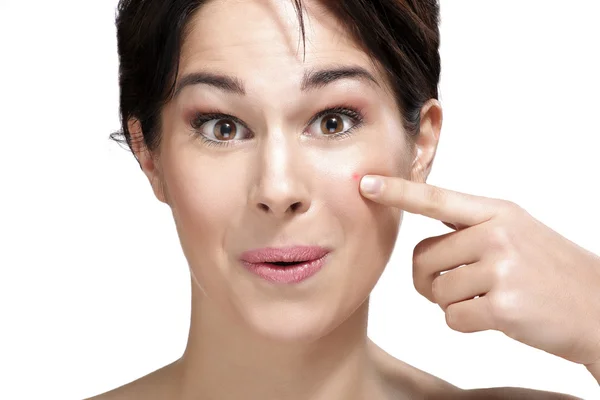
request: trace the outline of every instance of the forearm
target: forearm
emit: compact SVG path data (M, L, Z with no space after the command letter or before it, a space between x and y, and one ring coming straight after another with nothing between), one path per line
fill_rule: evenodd
M586 367L590 373L591 373L598 383L600 386L600 362L596 362L598 363L586 365Z

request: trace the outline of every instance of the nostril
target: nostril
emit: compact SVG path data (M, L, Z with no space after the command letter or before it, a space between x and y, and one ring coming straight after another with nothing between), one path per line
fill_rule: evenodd
M280 209L271 207L266 203L257 203L257 207L263 212L268 213L274 212L279 214L280 213L296 213L301 212L302 208L305 207L305 203L301 201L295 202L288 206L287 209L282 208Z

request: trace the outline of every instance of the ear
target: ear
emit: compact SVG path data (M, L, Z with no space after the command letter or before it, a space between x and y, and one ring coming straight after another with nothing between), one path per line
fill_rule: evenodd
M167 197L165 194L161 168L158 158L149 151L146 145L139 120L132 118L128 121L128 129L131 139L131 146L135 156L139 163L142 170L148 179L151 185L153 191L158 200L164 203L168 204Z
M414 157L411 169L411 180L423 183L425 182L430 173L439 141L443 117L441 105L437 99L429 99L421 109L420 118L420 129L418 134L415 138L415 148Z

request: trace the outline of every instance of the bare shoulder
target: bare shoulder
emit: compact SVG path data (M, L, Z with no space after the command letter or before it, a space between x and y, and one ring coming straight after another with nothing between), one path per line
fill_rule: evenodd
M395 358L387 353L372 342L370 343L373 359L377 365L388 386L392 388L392 398L402 398L436 400L584 400L574 396L560 393L513 387L505 387L474 389L462 389L446 381Z
M369 345L372 359L390 393L390 398L397 399L403 398L414 399L436 399L443 395L450 399L456 398L463 390L438 377L428 373L394 357L369 340Z
M461 399L468 400L482 399L497 400L505 399L518 400L584 400L582 399L571 395L560 393L536 390L523 388L509 387L499 387L497 388L476 389L468 390L464 390L464 393L461 397Z
M152 400L160 400L173 397L174 378L173 367L177 362L174 362L125 385L84 400L135 400L139 399Z

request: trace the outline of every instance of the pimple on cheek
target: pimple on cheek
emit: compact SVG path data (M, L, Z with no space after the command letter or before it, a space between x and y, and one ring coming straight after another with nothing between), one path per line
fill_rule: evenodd
M360 175L359 174L355 172L355 173L352 174L352 180L357 181L359 181L360 177Z

